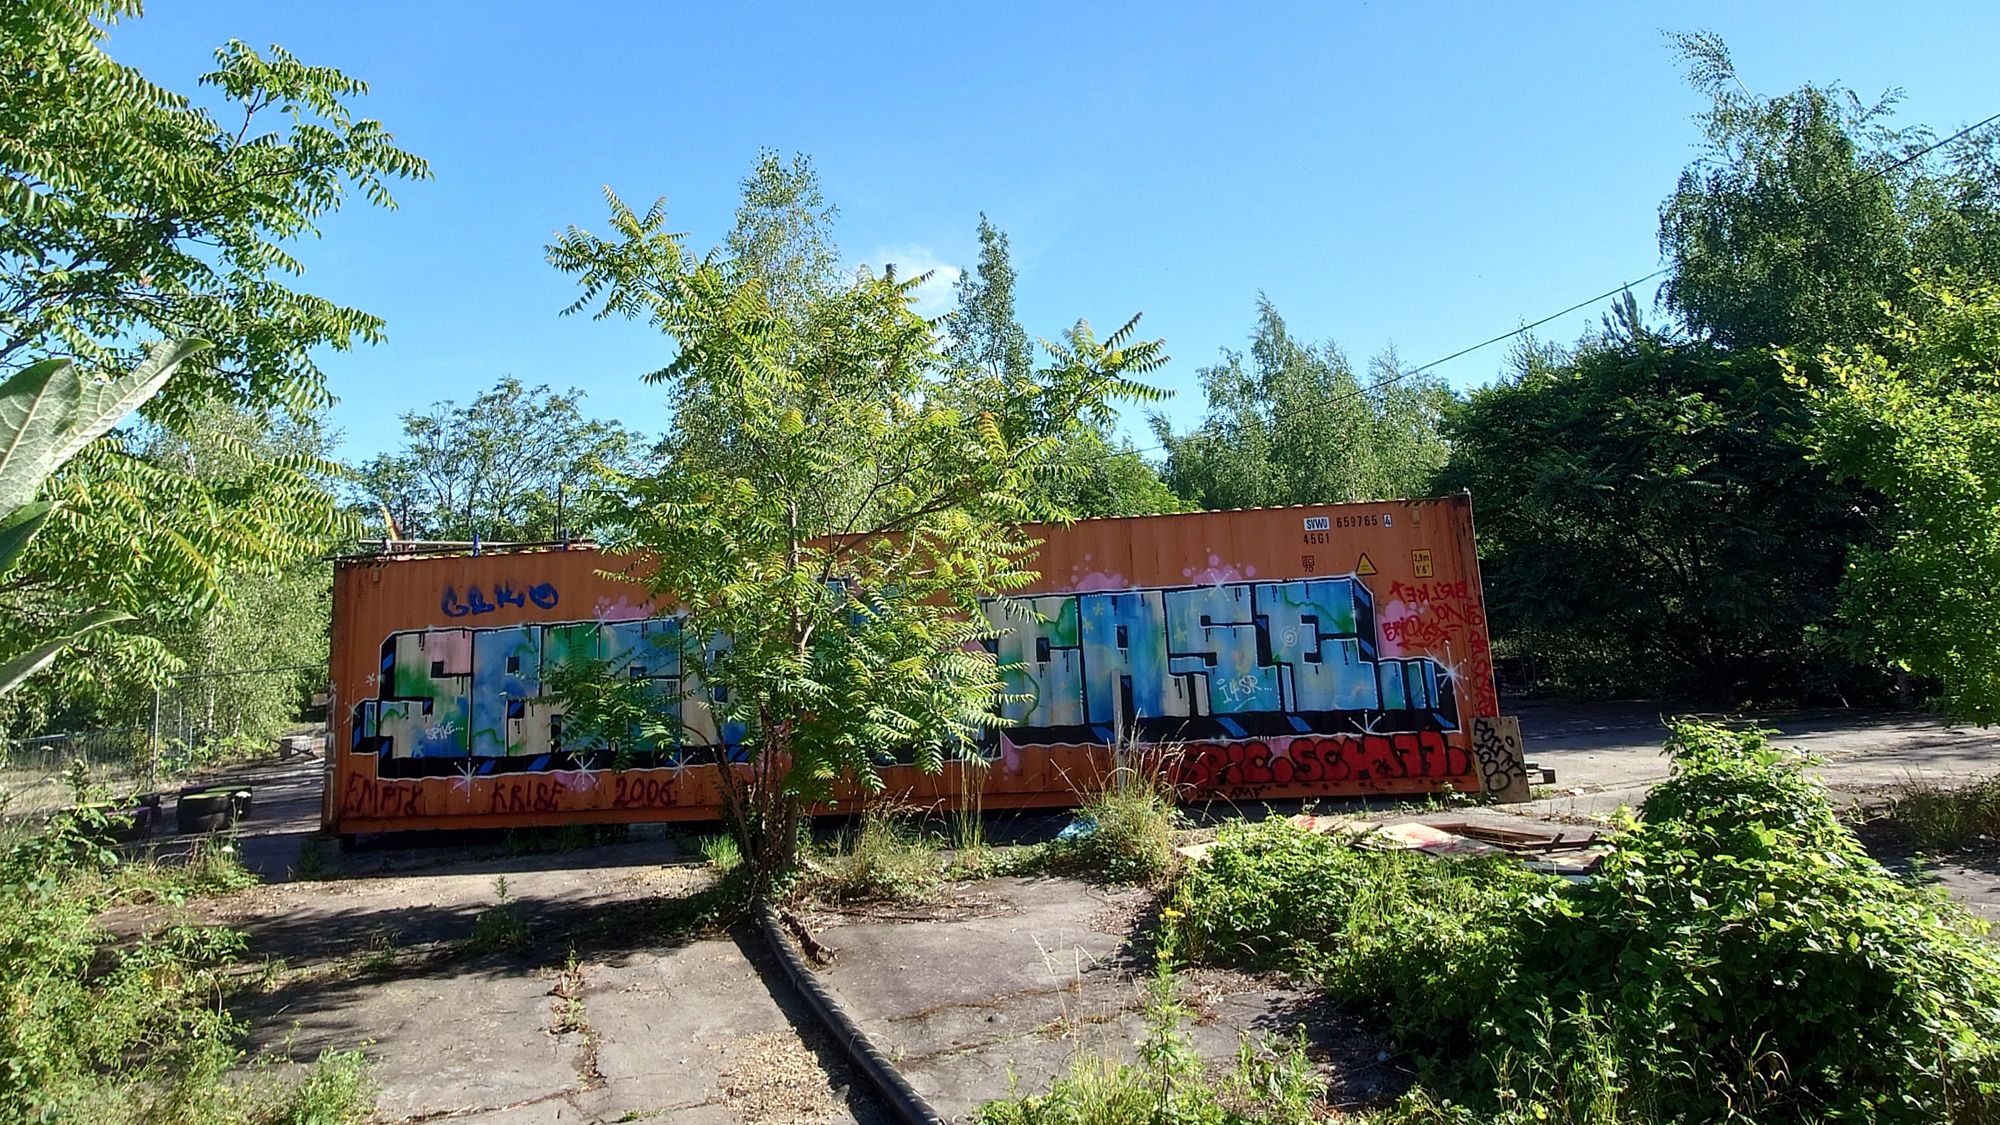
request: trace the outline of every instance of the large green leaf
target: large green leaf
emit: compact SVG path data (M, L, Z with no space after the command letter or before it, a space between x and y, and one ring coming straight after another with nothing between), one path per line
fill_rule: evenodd
M19 507L0 517L0 574L6 574L55 508L50 502L40 502Z
M48 474L49 458L59 446L66 422L74 417L82 388L68 359L49 359L30 365L0 383L0 510L11 510L31 502Z
M28 677L47 665L64 649L85 634L107 625L133 619L131 614L115 610L100 610L77 622L64 634L54 637L27 651L0 662L0 695L5 695Z
M91 441L107 432L158 391L186 360L211 346L203 339L156 344L144 362L128 373L106 380L86 380L69 360L46 360L24 369L0 384L0 513L31 503L47 477Z

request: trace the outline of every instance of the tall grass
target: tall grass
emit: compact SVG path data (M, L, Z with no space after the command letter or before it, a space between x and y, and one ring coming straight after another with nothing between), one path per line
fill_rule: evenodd
M1912 781L1874 821L1919 849L1937 851L1958 851L1974 846L2000 844L2000 775L1955 786L1946 786L1927 781Z
M909 901L923 898L937 888L944 875L936 839L927 838L913 814L887 806L867 809L859 823L831 852L814 857L807 883L808 891L830 900L848 902L867 900Z

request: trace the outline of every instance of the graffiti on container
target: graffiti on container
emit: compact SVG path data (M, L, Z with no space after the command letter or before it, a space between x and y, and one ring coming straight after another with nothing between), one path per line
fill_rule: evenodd
M1473 720L1471 727L1472 743L1484 790L1496 796L1526 798L1528 782L1524 758L1524 749L1518 717L1480 717Z
M1146 740L1232 740L1305 734L1457 730L1459 713L1453 669L1429 656L1384 656L1372 594L1357 576L1266 582L1033 596L988 611L1004 634L988 644L1002 662L1007 691L1017 699L1001 708L1014 744L1109 743L1122 731Z
M594 739L563 736L564 701L549 693L548 678L555 669L574 659L600 662L610 675L642 682L665 734L631 730L618 747L617 758L633 767L680 766L720 751L741 758L741 725L717 720L700 674L702 651L686 651L678 617L621 621L580 621L477 629L449 628L393 633L382 645L377 696L354 706L352 750L379 756L378 777L411 777L589 769L611 765L612 748ZM538 797L531 791L520 798L531 803Z
M1380 734L1284 737L1227 743L1206 742L1189 745L1180 754L1174 780L1195 795L1244 795L1290 785L1347 785L1359 789L1392 789L1405 780L1426 782L1468 780L1474 777L1472 757L1465 748L1453 745L1438 731Z
M559 593L553 584L544 582L521 586L511 582L499 582L491 586L491 601L482 587L476 584L466 587L462 597L455 585L445 586L440 599L440 611L447 617L454 618L491 613L505 606L523 608L530 603L541 610L554 609L559 602Z
M422 790L419 784L386 782L349 773L341 790L340 807L343 817L405 817L422 815Z
M1267 758L1300 735L1359 735L1358 740L1314 742L1266 764L1216 761L1212 774L1292 771L1301 781L1355 782L1472 776L1465 750L1447 749L1436 733L1461 729L1453 668L1428 655L1386 655L1371 592L1357 576L1075 593L991 601L986 609L1000 635L987 645L1000 661L1010 700L1000 708L1011 745L1108 744L1119 738L1260 745ZM446 628L394 633L383 644L377 696L355 705L352 750L378 756L380 777L466 776L604 768L616 763L640 769L742 757L742 728L718 721L700 670L721 644L684 638L678 617L545 623L491 628ZM617 750L582 737L564 737L564 703L547 689L552 671L577 658L600 662L612 676L642 681L659 722L650 736L634 729ZM649 790L623 797L649 806L672 798ZM526 811L536 811L544 795L532 789L518 795Z

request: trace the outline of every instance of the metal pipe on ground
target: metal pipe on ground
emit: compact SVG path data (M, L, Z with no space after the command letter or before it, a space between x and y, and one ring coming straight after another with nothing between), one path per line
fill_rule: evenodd
M760 896L754 905L762 934L792 984L805 998L819 1020L904 1125L944 1125L944 1120L893 1066L817 978L784 931L772 905Z

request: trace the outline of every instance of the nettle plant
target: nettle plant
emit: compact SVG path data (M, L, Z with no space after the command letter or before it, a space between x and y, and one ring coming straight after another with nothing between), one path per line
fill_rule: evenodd
M1130 377L1164 363L1158 342L1132 342L1136 319L1101 343L1080 323L1031 379L1002 381L949 360L936 327L912 308L916 279L866 275L776 305L761 274L715 252L696 260L667 232L659 204L640 216L612 196L612 239L571 228L548 252L553 265L578 276L585 293L570 310L648 318L679 344L674 363L650 378L668 388L676 419L656 471L613 475L609 489L624 499L610 540L637 557L628 575L647 584L657 604L679 608L687 661L698 666L721 724L741 724L746 769L715 756L724 805L761 887L794 865L803 815L846 784L879 793L882 764L902 758L930 772L977 745L1003 696L999 664L982 643L993 634L979 601L1018 590L1036 577L1026 564L1036 543L1019 528L1043 503L1062 441L1116 398L1155 395Z

